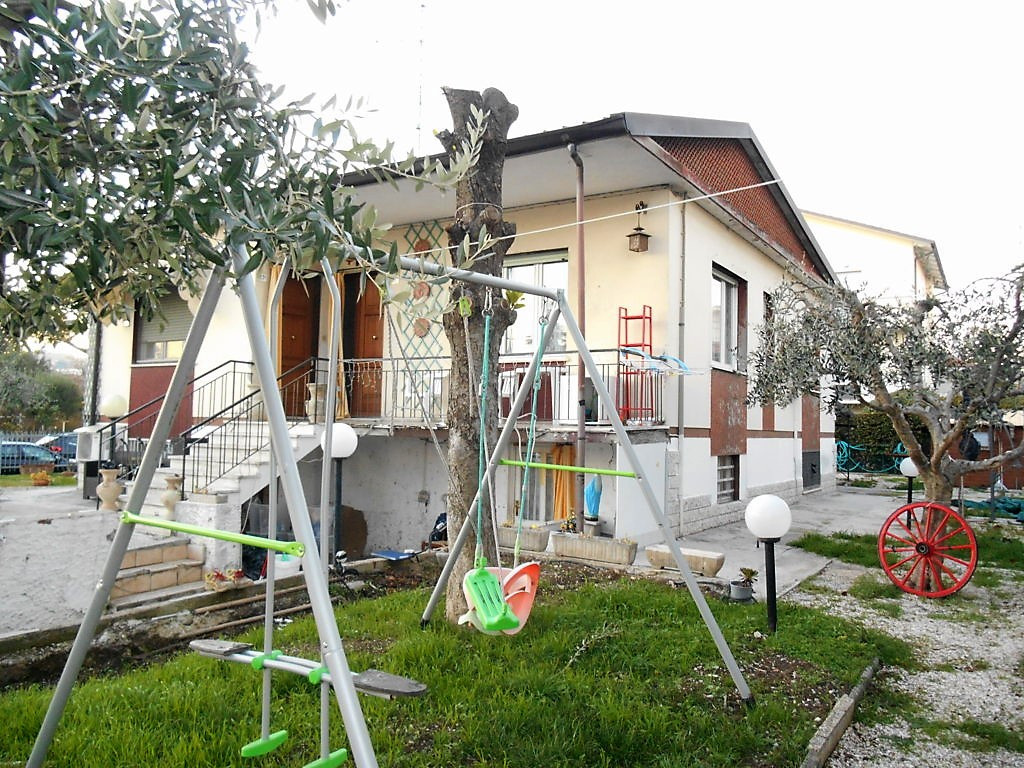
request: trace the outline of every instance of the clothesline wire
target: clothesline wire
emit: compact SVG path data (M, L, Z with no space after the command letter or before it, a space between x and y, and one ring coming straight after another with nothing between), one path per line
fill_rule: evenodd
M491 238L489 243L547 233L577 226L577 224L590 224L637 214L636 208L628 211L618 212L577 222L575 220L571 222L504 236ZM780 183L778 179L772 179L767 181L684 199L661 204L646 206L644 212L679 206ZM420 257L434 253L443 253L448 250L447 246L409 252L401 255L405 257ZM474 242L470 245L479 246L479 242Z

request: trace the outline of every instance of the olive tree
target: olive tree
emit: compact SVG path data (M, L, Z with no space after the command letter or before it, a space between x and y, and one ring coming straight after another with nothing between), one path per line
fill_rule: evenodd
M372 250L377 230L372 211L362 207L339 182L346 169L364 164L451 184L474 160L456 146L449 167L392 160L391 145L381 148L359 139L347 112L329 118L333 102L314 109L305 101L279 104L279 93L259 80L238 29L243 16L273 10L273 3L254 0L17 0L0 7L0 333L8 337L59 340L84 330L92 320L117 320L136 310L149 317L158 309L160 295L174 284L197 292L210 269L230 267L229 250L242 247L250 254L246 272L265 260L289 257L298 269L351 256L380 267L384 254ZM334 10L331 0L309 0L314 13L321 17Z
M478 487L478 468L480 464L480 422L476 417L480 394L470 376L470 370L490 382L487 398L488 407L483 419L486 445L494 445L498 420L497 403L498 361L501 337L515 319L515 311L499 292L467 283L452 283L449 309L442 321L451 351L452 364L448 415L448 462L450 467L448 521L450 532L460 530ZM475 138L464 127L478 124L475 115L487 114L486 130L478 135L478 163L456 184L455 218L447 230L453 263L458 267L494 276L503 275L503 261L517 228L503 218L502 177L509 128L518 116L518 108L494 87L482 92L444 88L455 128L437 135L448 153ZM462 589L463 577L473 565L473 542L461 551L447 585L446 617L454 623L467 606ZM495 559L489 502L485 494L481 494L483 527L475 532L491 562ZM485 317L490 315L489 371L480 370L484 359Z
M887 415L924 481L926 498L948 503L959 476L974 470L993 469L1024 454L1024 444L1019 443L981 461L950 453L980 424L999 418L1012 399L1024 393L1024 298L1024 264L1001 278L978 280L962 291L906 304L889 303L869 298L843 285L785 282L772 294L772 314L759 329L759 344L750 357L752 376L749 398L752 402L786 404L804 394L819 393L830 410L842 399L848 398ZM911 416L926 426L931 444L927 453L911 427Z

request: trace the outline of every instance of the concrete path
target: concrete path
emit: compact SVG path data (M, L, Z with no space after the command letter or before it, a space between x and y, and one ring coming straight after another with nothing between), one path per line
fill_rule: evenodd
M877 535L887 517L906 502L905 495L839 488L834 492L817 492L806 494L790 505L793 520L790 532L775 546L777 593L782 595L822 569L828 562L827 558L787 545L808 531L827 533L842 531L858 534ZM755 568L760 574L754 586L755 595L762 601L765 596L765 552L741 520L693 534L679 540L682 547L715 551L726 554L724 567L716 576L728 580L737 578L741 567ZM646 556L640 547L636 565L646 565Z
M40 487L28 486L4 488L0 489L0 520L9 519L21 521L48 518L63 514L97 509L97 500L83 498L81 490L76 487L60 486L46 486Z

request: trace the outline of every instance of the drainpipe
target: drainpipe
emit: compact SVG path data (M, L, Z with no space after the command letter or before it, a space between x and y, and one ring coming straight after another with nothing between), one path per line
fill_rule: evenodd
M91 362L90 360L91 374L88 384L88 391L84 402L83 425L92 425L98 423L98 396L101 358L102 324L98 319L94 318L90 321L91 325L89 335Z
M566 147L577 169L576 198L576 224L578 267L577 320L581 335L586 338L585 311L585 256L584 217L584 168L582 159L573 142ZM579 355L577 359L578 381L578 411L576 445L576 465L585 467L586 425L585 405L586 401L585 368L583 356ZM582 534L584 522L585 473L576 473L576 508L575 512L576 530Z
M679 297L677 331L677 356L680 360L685 361L685 311L686 301L685 296L686 280L685 276L686 258L686 208L685 203L680 206L681 227ZM682 443L684 436L684 422L685 376L678 376L677 401L677 433L681 460L683 448ZM680 495L682 492L682 476L680 472ZM682 199L686 200L685 192Z

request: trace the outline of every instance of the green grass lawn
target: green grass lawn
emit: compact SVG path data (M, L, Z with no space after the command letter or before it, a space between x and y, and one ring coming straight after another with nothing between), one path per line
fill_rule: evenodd
M979 565L983 567L1024 570L1024 526L1002 524L990 525L984 519L970 518L968 522L974 532L977 543ZM810 531L793 541L791 546L802 548L824 556L872 568L879 567L877 547L878 534L853 534L846 532L838 532L828 535Z
M29 487L33 486L33 481L29 475L15 474L5 474L0 476L0 488L23 487ZM77 478L74 473L68 472L66 473L55 473L50 475L50 484L58 486L76 486Z
M566 590L543 581L530 623L516 636L490 637L445 623L439 614L425 631L418 626L428 592L418 589L341 605L336 615L352 669L374 667L420 680L430 687L423 698L390 701L360 697L380 766L608 767L615 766L796 766L802 762L808 741L840 693L848 691L871 659L880 655L887 664L910 665L913 654L905 644L810 608L787 606L777 635L764 634L764 606L712 602L712 608L755 696L756 707L744 708L689 594L660 582L625 578ZM241 746L260 735L259 674L246 667L182 653L163 663L79 683L60 726L47 765L105 768L124 766L188 767L256 765L239 756ZM296 676L275 672L272 730L287 728L292 736L280 750L258 761L260 766L302 766L318 757L318 690ZM33 687L0 693L0 767L24 764L50 698L50 688ZM312 619L302 619L279 631L276 646L296 656L315 657L318 639ZM332 750L347 744L336 705L332 711ZM261 632L251 631L241 637L256 643Z

